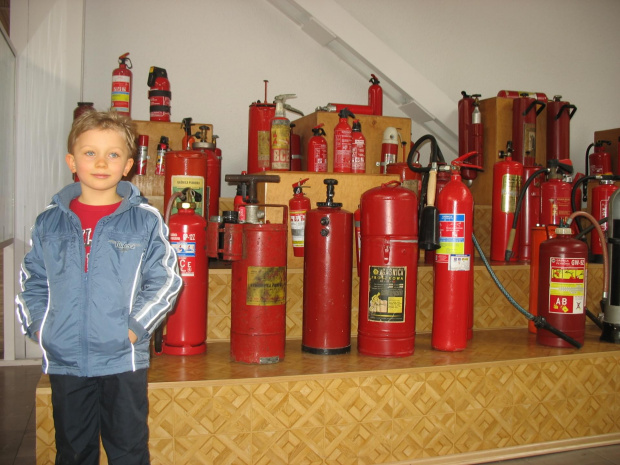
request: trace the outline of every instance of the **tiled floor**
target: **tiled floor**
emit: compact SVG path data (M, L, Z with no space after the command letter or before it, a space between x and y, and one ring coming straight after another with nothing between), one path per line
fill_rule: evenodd
M41 374L40 365L26 366L0 366L0 465L34 465L36 461L35 454L35 388ZM501 463L508 465L620 465L620 445L610 446L563 452L541 456L510 460L491 463Z

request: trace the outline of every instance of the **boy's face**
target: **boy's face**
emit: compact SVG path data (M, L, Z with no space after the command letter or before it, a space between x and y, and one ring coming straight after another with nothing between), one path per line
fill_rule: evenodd
M133 164L133 160L130 156L128 148L123 135L114 130L104 130L94 129L82 133L77 139L73 148L73 153L66 154L66 162L72 172L78 175L82 188L81 202L93 205L103 205L115 203L119 200L116 190L117 185L122 178L128 174Z

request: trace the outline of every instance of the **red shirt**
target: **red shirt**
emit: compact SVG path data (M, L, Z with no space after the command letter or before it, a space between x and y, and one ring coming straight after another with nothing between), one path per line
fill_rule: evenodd
M76 198L71 201L70 208L78 217L80 219L83 232L83 237L86 255L85 267L85 271L88 271L88 259L91 245L96 225L101 218L111 214L117 209L121 202L109 205L105 205L99 206L83 204Z

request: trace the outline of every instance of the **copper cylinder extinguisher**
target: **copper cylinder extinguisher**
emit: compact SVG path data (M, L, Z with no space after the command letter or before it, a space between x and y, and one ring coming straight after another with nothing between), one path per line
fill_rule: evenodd
M562 100L562 95L555 95L552 101L547 102L547 116L546 159L566 159L570 158L570 121L577 110L576 106Z
M328 146L325 137L326 134L323 128L324 123L321 123L312 129L313 135L308 142L307 149L307 171L312 172L327 172L327 168L328 164L327 159Z
M362 354L380 357L401 357L410 355L414 353L417 284L418 236L418 203L416 194L411 190L401 187L399 181L392 181L362 193L360 204L361 230L361 250L358 337L358 351Z
M538 297L538 316L545 318L548 323L583 345L585 335L587 267L588 255L588 247L584 242L573 238L571 227L566 227L564 222L555 229L556 237L542 242L540 246L540 255ZM540 328L537 332L537 343L547 346L556 347L573 347L569 343L546 330Z
M536 119L544 109L547 104L543 101L532 98L526 93L523 93L520 98L513 99L513 114L512 139L514 152L513 159L524 164L524 159L528 152L535 160L536 156Z
M184 195L185 199L178 202L176 209L177 213L169 217L169 233L171 245L177 254L179 269L183 282L183 287L176 304L174 312L168 317L166 325L166 333L163 337L162 353L176 355L194 355L206 352L207 325L208 279L208 259L206 255L206 232L207 222L202 216L196 213L196 206L193 200L193 192L189 188Z
M311 203L309 198L303 193L303 189L311 186L303 186L310 178L305 178L293 184L293 196L289 201L289 207L293 253L297 257L303 257L305 248L305 230L307 218L307 213L311 208Z
M433 318L431 344L434 349L444 351L460 351L465 349L468 341L473 335L473 244L472 238L473 230L473 196L467 187L456 169L466 156L453 160L451 179L437 196L436 204L439 215L439 249L436 250L434 267Z
M131 117L132 92L133 76L131 71L132 65L131 61L129 58L129 53L125 53L118 58L119 67L114 70L112 74L111 105L111 109L123 114L126 116Z
M252 174L267 171L271 169L270 154L270 139L271 121L275 114L276 104L267 102L267 87L268 81L265 79L265 98L263 102L259 100L251 104L249 108L248 143L247 168L247 173Z
M334 355L351 352L351 320L353 225L353 214L343 209L341 203L334 202L334 186L339 182L335 179L324 179L327 186L326 202L317 202L317 208L307 211L305 235L305 243L308 253L304 255L303 317L302 351L310 353L325 355Z
M256 197L256 182L279 182L279 176L269 175L225 175L225 181L233 184L246 183L250 192L246 209L246 223L225 222L221 223L209 222L208 229L209 242L207 252L210 257L220 257L224 260L232 260L231 283L231 340L230 355L232 361L254 364L267 364L276 363L284 359L286 336L286 308L288 209L286 205L276 205L258 204ZM279 208L283 209L282 223L263 223L258 212L265 208Z
M499 155L500 161L494 164L493 174L492 215L491 242L491 261L504 261L507 245L510 241L516 250L519 251L521 230L518 223L516 229L511 229L514 220L517 202L523 180L523 164L513 160L510 141L506 152L500 151ZM514 253L510 259L515 261L518 259L518 253Z

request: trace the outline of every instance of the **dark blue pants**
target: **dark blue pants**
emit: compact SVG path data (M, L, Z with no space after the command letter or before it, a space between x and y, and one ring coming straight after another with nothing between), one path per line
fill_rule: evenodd
M57 455L55 464L66 464L95 465L99 463L99 439L101 438L110 465L128 465L149 464L147 416L148 418L147 369L99 377L78 377L66 375L50 375Z

